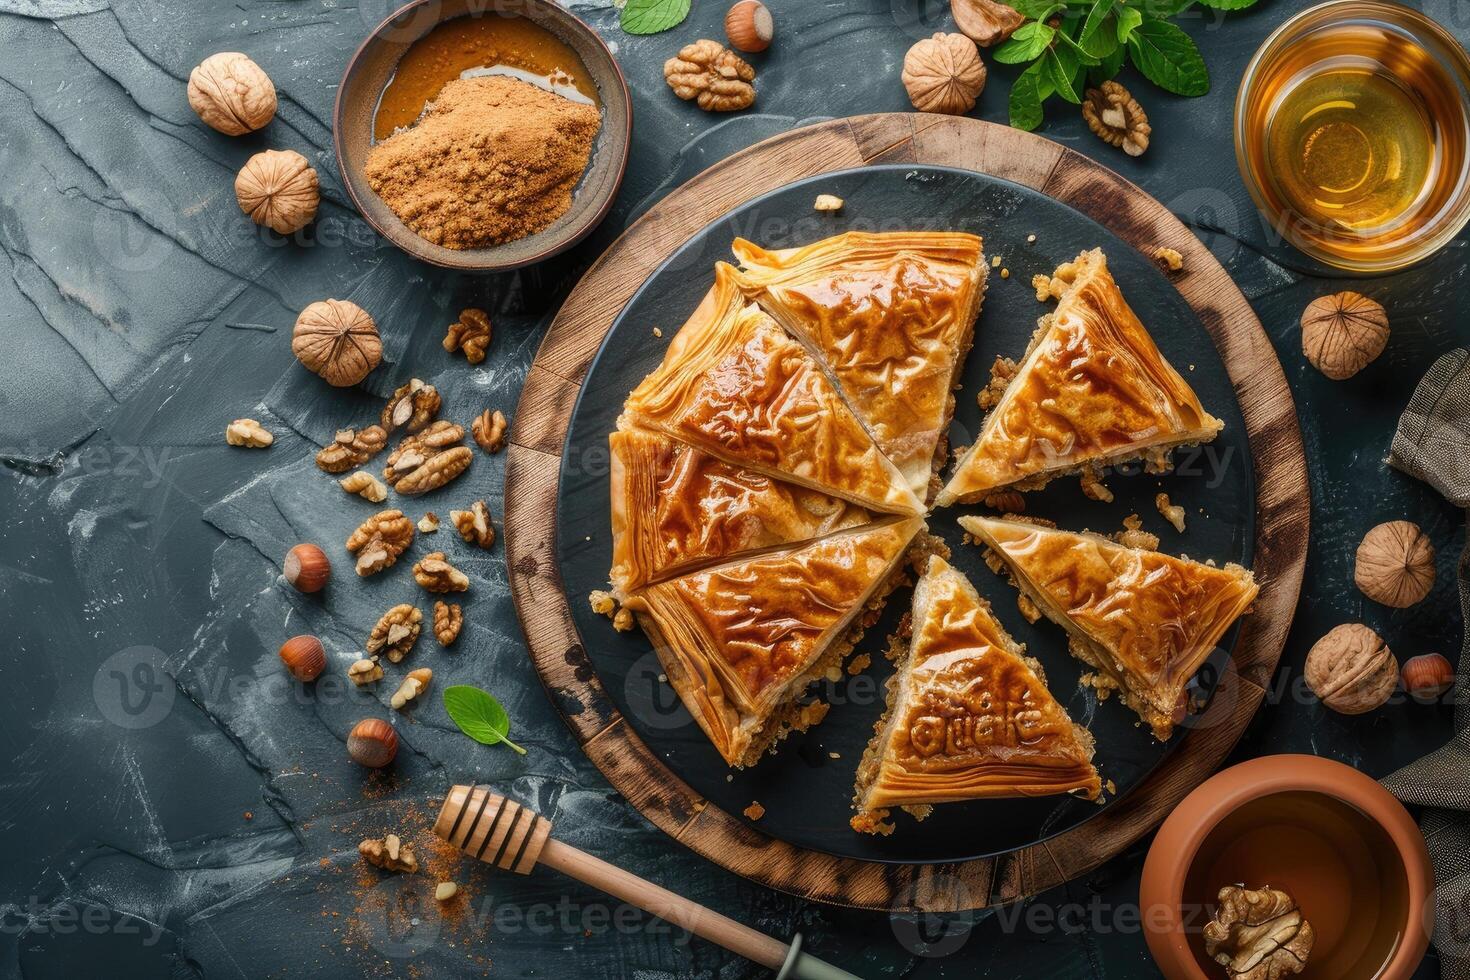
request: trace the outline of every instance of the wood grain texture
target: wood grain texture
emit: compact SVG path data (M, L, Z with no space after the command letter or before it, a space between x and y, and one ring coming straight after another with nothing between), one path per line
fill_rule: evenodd
M505 534L511 588L537 671L579 742L612 784L653 823L713 862L767 886L822 902L880 909L952 911L1013 902L1085 873L1139 839L1224 760L1256 712L1279 659L1300 590L1307 548L1309 496L1301 436L1291 396L1274 350L1246 300L1208 250L1156 200L1101 165L1036 135L968 118L897 113L833 120L776 136L714 165L672 193L626 231L592 267L569 297L542 344L518 406L507 468ZM1245 418L1255 466L1257 516L1254 571L1262 586L1253 615L1244 621L1232 659L1205 713L1189 721L1183 743L1134 791L1098 817L1046 842L995 858L955 864L894 865L833 857L773 840L703 800L651 753L613 706L592 669L572 620L554 556L560 453L576 390L618 312L665 258L712 220L753 198L803 177L860 166L908 162L964 168L1015 181L1077 208L1149 256L1161 244L1179 250L1186 264L1172 281L1208 329L1224 361Z

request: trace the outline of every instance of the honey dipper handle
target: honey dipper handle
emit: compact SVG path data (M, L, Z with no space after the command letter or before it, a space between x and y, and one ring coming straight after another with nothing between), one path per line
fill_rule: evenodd
M690 932L773 970L779 970L787 960L789 950L787 944L564 843L552 839L547 840L538 864L551 867Z

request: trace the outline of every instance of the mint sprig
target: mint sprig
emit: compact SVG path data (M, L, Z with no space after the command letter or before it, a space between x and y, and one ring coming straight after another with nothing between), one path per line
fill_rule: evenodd
M1167 19L1182 13L1196 2L1220 10L1239 10L1252 6L1258 0L1016 0L1010 4L1028 20L1005 42L991 52L995 62L1026 66L1012 86L1009 101L1010 125L1027 130L1037 129L1044 120L1044 103L1054 95L1079 104L1088 88L1115 77L1128 63L1147 79L1170 93L1187 96L1201 96L1211 89L1207 66L1191 36Z
M691 10L691 0L627 0L620 14L620 26L626 33L638 35L654 34L671 29L684 21Z
M501 704L489 693L470 685L455 685L446 688L443 693L443 701L446 711L463 733L478 742L488 745L503 743L524 756L527 751L507 738L510 725L509 716Z

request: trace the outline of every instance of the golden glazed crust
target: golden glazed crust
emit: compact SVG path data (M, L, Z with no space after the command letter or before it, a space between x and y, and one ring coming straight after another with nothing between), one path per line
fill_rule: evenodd
M731 246L744 270L741 280L752 297L828 365L846 397L887 457L899 468L917 497L927 496L931 475L942 462L940 443L953 411L953 391L983 298L987 273L981 238L971 234L942 232L857 233L853 231L795 249L769 251L741 238Z
M916 806L980 798L1049 795L1074 791L1093 799L1101 793L1100 779L1091 761L1094 747L1091 733L1074 723L1048 690L1040 668L1004 630L966 576L935 555L915 590L910 647L890 685L890 709L876 732L858 772L854 827L868 832L880 829L872 811L895 806Z
M1073 654L1103 673L1105 685L1119 688L1125 703L1151 726L1157 739L1167 739L1182 714L1184 688L1233 622L1248 610L1258 591L1250 571L1234 564L1219 568L1153 551L1126 547L1096 534L1068 532L1018 521L963 516L958 522L1005 562L1014 582L1049 618L1069 632Z
M976 501L1001 488L1033 489L1058 476L1078 470L1159 454L1172 447L1210 441L1224 425L1205 411L1193 390L1162 356L1109 273L1102 251L1094 249L1077 257L1075 279L1063 293L1054 314L1044 319L1022 364L984 424L978 439L960 460L952 477L935 501L939 506Z
M618 431L610 435L612 500L613 564L610 578L616 595L623 596L649 583L746 553L810 540L840 530L871 522L873 516L863 508L835 497L726 463L698 449L677 443L661 433Z
M714 287L671 343L663 361L629 396L620 426L656 429L703 449L725 461L832 494L878 511L921 514L924 507L894 465L885 457L807 350L784 333L768 315L744 304L733 267L718 262Z
M922 519L910 518L843 532L797 548L721 565L646 587L629 597L624 606L638 615L675 690L729 765L751 763L779 732L765 723L802 692L829 647L836 644L901 562L914 536L924 527Z

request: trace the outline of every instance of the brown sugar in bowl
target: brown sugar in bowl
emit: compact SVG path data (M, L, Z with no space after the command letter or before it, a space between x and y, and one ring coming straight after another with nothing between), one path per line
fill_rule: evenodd
M1284 754L1251 760L1223 771L1199 786L1172 811L1150 846L1140 884L1140 912L1148 945L1161 972L1170 980L1216 980L1226 972L1206 956L1201 931L1213 912L1217 889L1230 884L1281 889L1294 896L1317 938L1300 980L1405 980L1422 960L1432 932L1434 876L1423 837L1407 810L1376 781L1348 766L1315 756Z
M488 7L479 0L415 0L390 15L368 37L348 63L336 99L333 126L338 169L352 203L374 229L405 252L434 265L464 271L504 271L535 263L572 247L594 229L611 208L625 173L631 137L632 115L631 101L622 71L604 41L581 20L551 0L499 0ZM363 170L373 143L374 121L380 98L409 47L442 23L463 16L520 16L546 29L573 49L596 85L603 117L589 164L568 211L547 228L520 239L487 248L452 249L427 241L405 225L369 185Z

